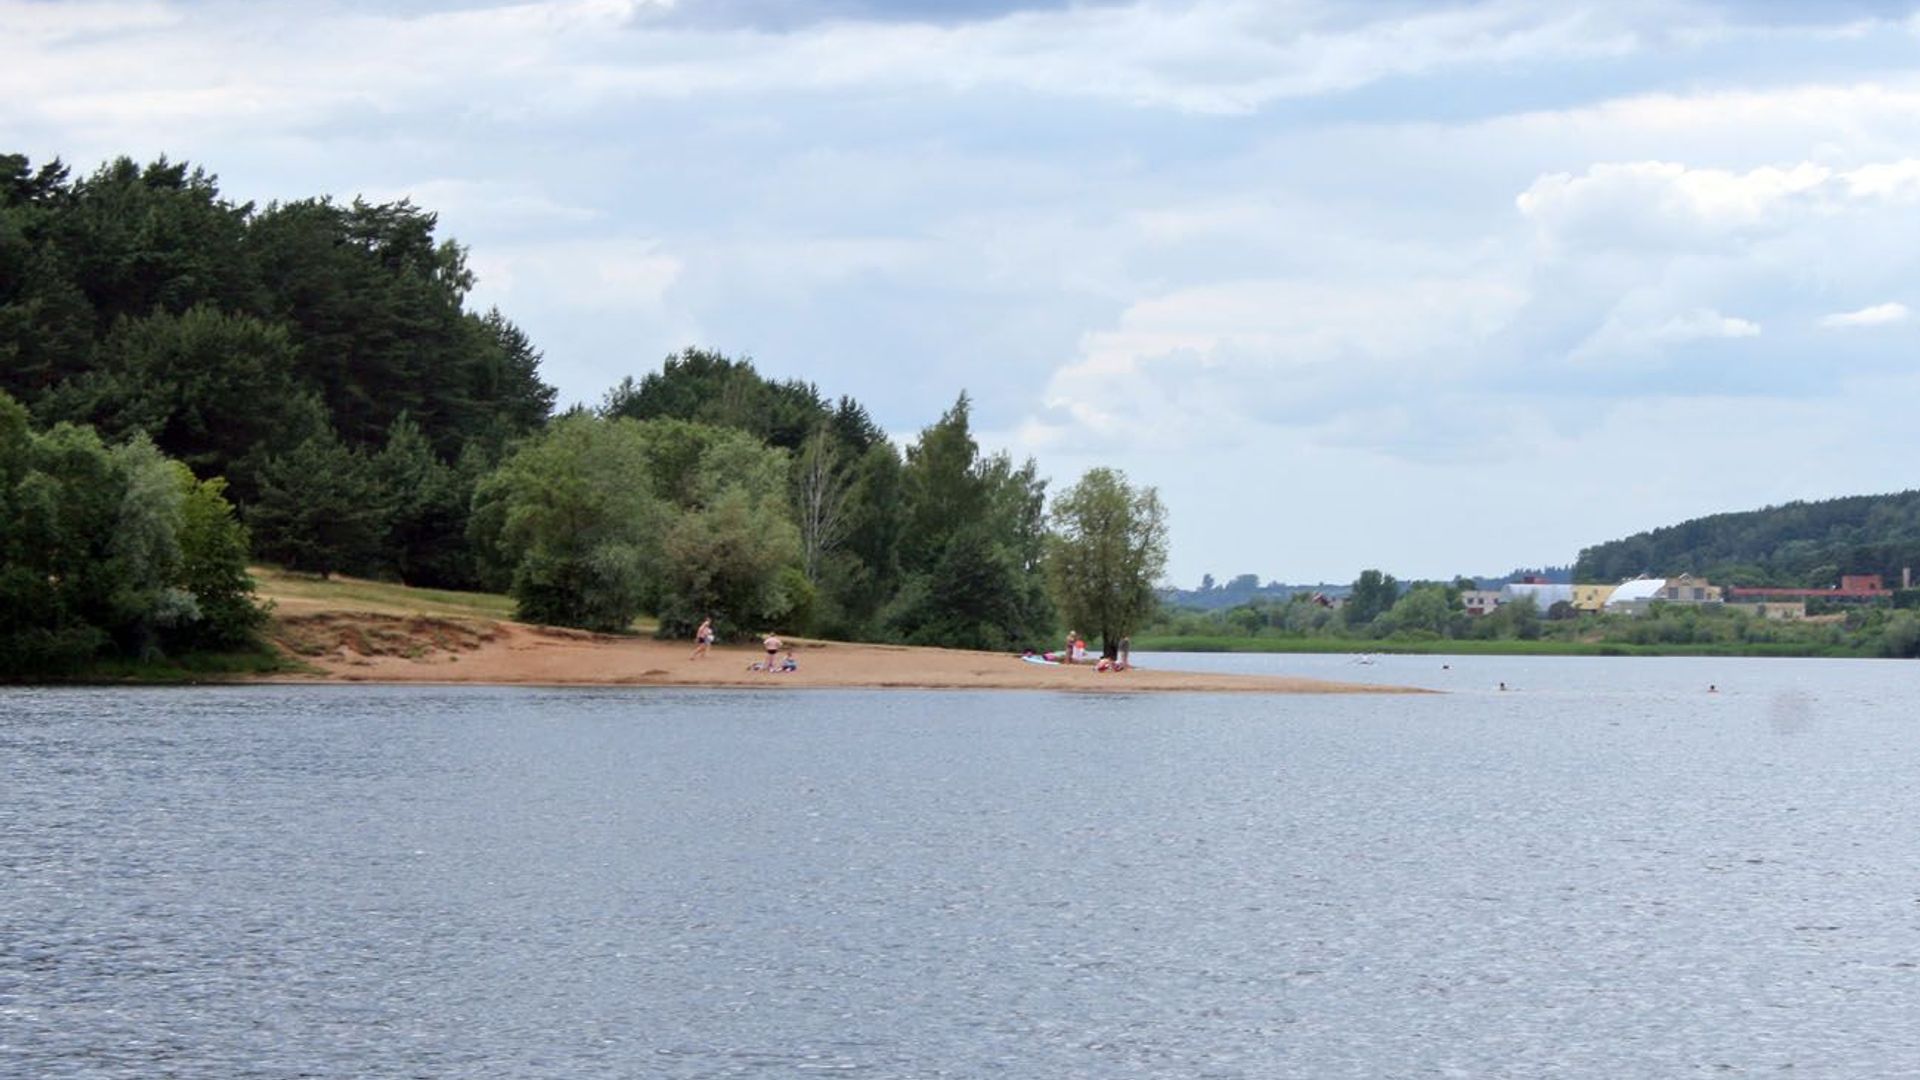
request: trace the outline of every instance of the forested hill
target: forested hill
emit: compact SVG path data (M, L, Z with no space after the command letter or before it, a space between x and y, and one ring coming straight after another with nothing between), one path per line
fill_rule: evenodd
M1896 584L1903 567L1920 567L1920 490L1894 494L1855 496L1708 516L1583 549L1574 568L1577 581L1610 582L1642 574L1665 575L1689 573L1732 584L1814 587L1832 586L1840 574L1877 573Z

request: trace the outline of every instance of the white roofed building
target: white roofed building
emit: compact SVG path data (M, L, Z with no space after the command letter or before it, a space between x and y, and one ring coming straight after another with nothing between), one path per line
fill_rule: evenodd
M1609 613L1638 615L1646 613L1653 601L1660 600L1668 582L1663 578L1641 578L1625 582L1616 587L1606 601L1604 610Z

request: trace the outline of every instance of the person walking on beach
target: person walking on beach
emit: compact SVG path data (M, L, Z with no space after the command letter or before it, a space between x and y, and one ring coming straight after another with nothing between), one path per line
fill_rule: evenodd
M690 659L699 659L707 654L714 639L714 633L710 617L703 620L697 629L695 634L696 644L695 648Z
M763 644L767 657L765 670L769 675L776 671L776 657L782 646L781 639L770 631L764 639Z

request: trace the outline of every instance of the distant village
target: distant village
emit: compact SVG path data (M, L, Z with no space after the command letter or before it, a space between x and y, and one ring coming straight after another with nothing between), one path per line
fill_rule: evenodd
M1833 586L1818 588L1749 587L1716 584L1704 576L1640 577L1612 584L1574 583L1565 568L1550 568L1545 572L1515 571L1508 581L1486 588L1462 588L1457 594L1467 616L1483 617L1523 598L1530 599L1541 617L1562 618L1584 613L1645 616L1655 604L1689 605L1741 612L1767 620L1788 621L1835 613L1835 609L1879 604L1895 606L1896 590L1879 574L1842 574ZM1250 573L1217 586L1209 574L1198 591L1164 589L1161 598L1175 607L1219 611L1236 603L1284 603L1287 599L1304 596L1317 606L1336 611L1347 608L1351 585L1285 585L1275 581L1262 585ZM1912 589L1912 570L1903 568L1898 590Z
M1532 575L1494 590L1464 590L1460 597L1468 615L1485 616L1505 605L1529 597L1542 615L1552 615L1558 605L1567 605L1566 611L1644 616L1655 603L1711 606L1744 611L1757 617L1776 620L1806 619L1809 602L1828 604L1868 604L1890 602L1894 594L1878 574L1843 575L1835 588L1771 588L1716 585L1704 578L1685 574L1670 578L1641 577L1616 584L1553 583ZM1911 588L1911 570L1903 570L1901 589Z

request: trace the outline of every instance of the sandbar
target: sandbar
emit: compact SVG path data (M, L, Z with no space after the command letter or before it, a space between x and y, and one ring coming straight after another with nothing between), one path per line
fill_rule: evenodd
M270 676L270 681L581 686L639 686L772 689L873 688L1032 690L1081 692L1424 693L1414 688L1339 682L1298 677L1223 674L1162 670L1149 657L1129 671L1101 672L1093 665L1036 666L1013 654L805 639L790 640L799 670L773 674L749 669L766 655L758 644L721 645L696 660L689 643L634 636L616 636L487 619L359 612L282 610L270 631L275 644L306 667L305 673Z

